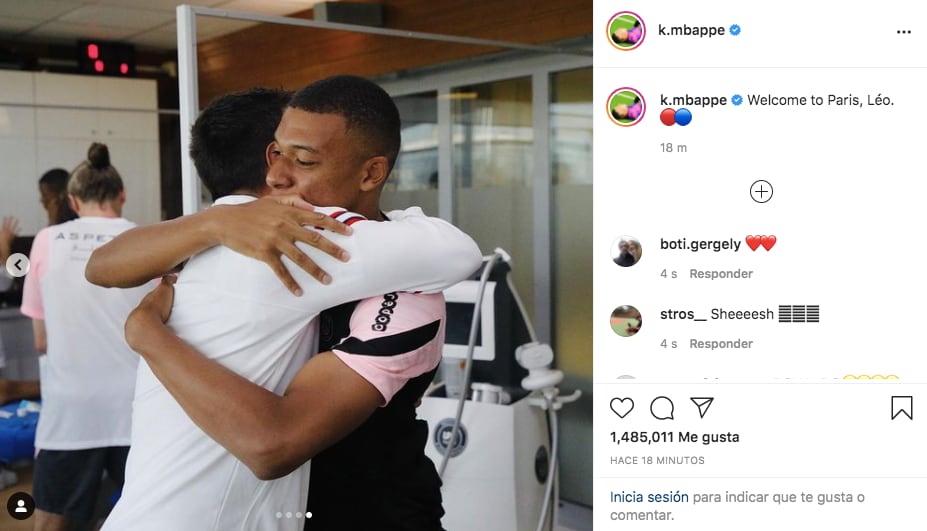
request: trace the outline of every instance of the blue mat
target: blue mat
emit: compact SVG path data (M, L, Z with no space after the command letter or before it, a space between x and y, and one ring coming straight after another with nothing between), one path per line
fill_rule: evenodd
M10 464L23 459L34 459L34 444L37 424L39 416L39 412L28 412L23 417L16 414L21 402L14 402L0 407L0 411L12 413L12 417L6 418L0 417L0 463Z

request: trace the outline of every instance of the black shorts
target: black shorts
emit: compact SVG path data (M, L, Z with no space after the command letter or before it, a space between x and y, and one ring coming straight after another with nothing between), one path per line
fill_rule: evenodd
M125 479L125 468L129 447L108 447L82 450L40 450L35 461L33 487L33 493L36 509L63 516L77 522L88 522L93 516L102 477L104 471L121 488Z

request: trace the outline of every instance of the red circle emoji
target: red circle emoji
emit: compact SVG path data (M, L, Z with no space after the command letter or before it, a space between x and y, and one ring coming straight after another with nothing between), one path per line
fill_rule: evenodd
M663 124L667 126L671 126L675 124L675 110L671 108L667 108L662 111L660 115L660 119Z

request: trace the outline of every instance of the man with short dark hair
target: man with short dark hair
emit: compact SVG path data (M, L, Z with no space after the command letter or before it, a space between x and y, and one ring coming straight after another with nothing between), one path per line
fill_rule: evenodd
M190 156L202 181L211 194L213 201L229 195L247 193L262 196L269 190L265 181L267 167L263 156L267 146L293 93L279 89L254 88L249 90L228 94L215 99L197 118L191 130Z
M403 293L392 293L376 300L354 301L322 313L320 351L331 350L377 385L384 402L356 429L337 443L312 457L308 509L314 516L306 521L306 531L365 529L433 531L441 529L442 503L440 492L441 481L432 462L423 454L429 431L426 422L416 419L415 407L435 375L443 344L444 301ZM386 219L377 204L382 183L361 181L360 189L320 186L316 183L350 182L350 166L342 165L344 175L288 165L287 156L313 164L325 164L326 155L337 156L314 148L332 143L325 135L312 136L329 124L334 132L342 125L350 142L344 145L362 151L354 155L361 159L375 153L384 153L387 161L383 182L394 165L400 146L400 116L391 98L376 85L346 75L317 81L295 94L286 112L270 149L272 160L279 160L268 173L268 182L277 190L299 189L303 198L317 204L347 204L370 219ZM437 336L424 334L424 329L438 321L442 328ZM377 370L356 362L363 357L376 357ZM364 510L357 510L357 492L366 492ZM365 185L377 193L366 193ZM384 373L402 377L384 377ZM425 335L427 340L414 338Z

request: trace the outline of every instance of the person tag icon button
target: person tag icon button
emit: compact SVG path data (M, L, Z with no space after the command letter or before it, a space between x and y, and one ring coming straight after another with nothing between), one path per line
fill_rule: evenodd
M33 498L28 493L22 492L16 492L9 497L7 504L7 509L10 516L17 520L25 520L29 518L33 515L35 508L35 503Z

